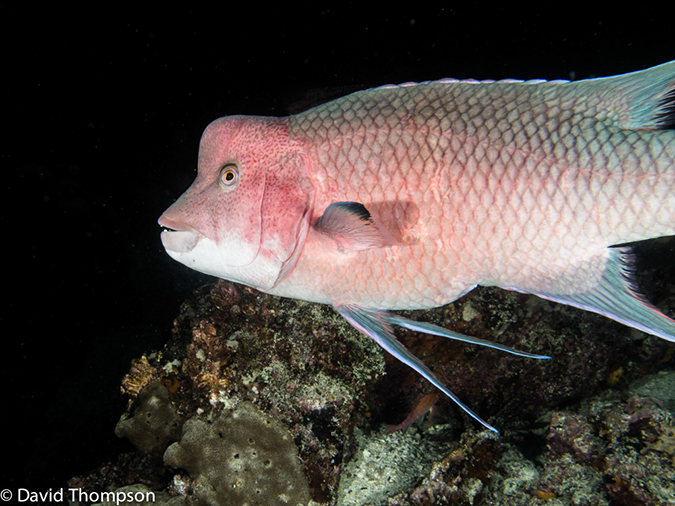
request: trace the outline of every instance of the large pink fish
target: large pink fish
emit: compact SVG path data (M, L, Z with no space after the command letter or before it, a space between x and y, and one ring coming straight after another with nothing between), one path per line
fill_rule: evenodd
M234 116L219 119L208 125L201 140L196 182L160 217L163 244L170 256L193 269L278 295L333 305L352 324L423 375L487 428L494 429L460 402L425 365L394 338L392 325L494 347L520 355L544 358L390 314L385 310L430 308L452 302L478 285L496 285L593 311L664 339L675 341L675 322L640 297L632 282L630 249L612 246L675 233L675 130L675 65L671 62L648 70L614 77L574 82L514 81L485 82L449 80L378 88L355 93L296 115L283 118Z

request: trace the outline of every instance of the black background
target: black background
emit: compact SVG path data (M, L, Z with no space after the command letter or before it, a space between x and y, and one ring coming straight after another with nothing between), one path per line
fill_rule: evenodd
M41 490L63 487L67 478L90 471L129 446L115 437L113 429L125 406L118 387L131 359L163 344L182 300L206 278L169 259L161 246L156 218L185 190L194 177L198 142L204 126L217 117L232 114L285 115L320 93L343 93L358 88L448 77L486 79L516 78L575 79L624 73L675 59L671 18L655 7L633 7L630 12L593 12L560 3L548 4L547 10L475 7L420 6L392 8L388 1L367 9L362 3L340 2L338 7L294 8L231 5L127 10L114 4L83 9L0 6L2 127L1 172L4 181L1 241L3 275L1 384L2 400L3 473L0 488Z

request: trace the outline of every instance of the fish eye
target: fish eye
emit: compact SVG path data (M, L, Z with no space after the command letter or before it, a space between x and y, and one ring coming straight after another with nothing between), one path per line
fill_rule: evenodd
M239 177L238 171L236 165L232 163L228 163L221 168L219 181L221 186L225 188L230 188L234 186L237 182Z

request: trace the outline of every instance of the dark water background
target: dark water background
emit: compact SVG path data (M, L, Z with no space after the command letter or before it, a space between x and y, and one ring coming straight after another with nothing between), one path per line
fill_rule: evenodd
M113 429L126 404L118 388L132 358L163 344L182 300L206 278L170 260L161 247L157 217L193 181L200 132L211 119L230 114L284 115L326 97L376 85L443 78L583 78L616 74L646 68L675 58L671 19L656 7L632 7L630 12L572 11L519 11L510 8L427 6L363 8L360 3L342 2L335 8L308 7L294 11L273 7L168 8L145 12L100 6L85 10L0 6L2 129L0 160L4 182L1 243L4 272L2 312L3 350L0 366L2 436L5 442L0 488L28 487L33 490L63 487L67 478L90 471L129 446L115 437Z

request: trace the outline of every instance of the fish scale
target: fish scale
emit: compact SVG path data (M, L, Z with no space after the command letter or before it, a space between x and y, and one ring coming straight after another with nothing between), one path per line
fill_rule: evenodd
M573 262L609 245L673 233L673 165L675 142L672 132L629 132L616 129L616 114L602 110L599 96L573 100L575 83L568 83L569 92L558 83L497 83L481 88L481 83L458 83L453 88L442 82L406 87L394 87L355 94L290 118L290 135L309 148L310 157L321 162L311 167L325 203L316 207L321 211L333 201L379 202L404 200L425 208L427 216L445 216L446 227L432 221L416 236L416 223L408 223L412 241L428 238L412 248L414 254L398 259L407 266L386 276L429 276L423 257L446 256L447 262L469 267L477 276L466 284L492 284L518 287L523 290L558 289L551 279L565 274ZM371 273L366 267L361 277L351 264L349 276L339 270L326 278L326 289L344 284L353 287L349 296L357 297L356 290L374 293L366 278ZM397 284L381 283L381 290L390 292L365 304L391 308L411 307L408 295L400 303L395 297L404 293ZM457 292L437 295L420 307L431 307L457 298ZM441 170L447 171L445 185L433 177ZM437 266L452 279L458 278L445 264ZM391 216L379 215L382 224L393 226ZM642 174L640 184L631 179L630 173ZM453 139L445 146L438 146L437 139ZM378 258L364 257L364 263L378 263ZM584 289L585 283L564 288ZM322 181L331 181L331 186L320 187ZM669 178L661 176L669 168Z
M528 357L546 358L394 315L386 310L429 308L452 302L478 285L497 285L592 311L674 342L675 322L642 298L632 282L632 251L623 244L675 233L675 61L645 71L586 81L440 81L384 87L358 92L287 118L232 116L214 121L205 131L200 144L199 173L193 185L160 218L163 245L173 258L199 271L252 286L272 294L331 304L354 326L425 377L479 422L494 430L454 396L430 370L395 339L393 325L486 346Z

